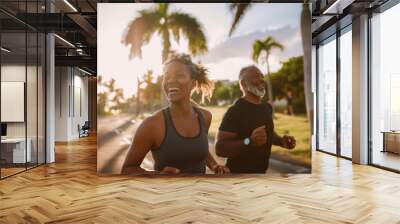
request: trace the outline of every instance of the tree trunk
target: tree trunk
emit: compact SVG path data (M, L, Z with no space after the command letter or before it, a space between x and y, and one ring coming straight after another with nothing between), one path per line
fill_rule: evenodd
M170 37L169 32L167 28L165 28L163 33L162 34L163 47L162 54L162 62L163 64L166 62L168 55L170 51L171 44L170 43ZM166 107L168 104L168 102L165 95L163 87L161 85L160 102L160 103L162 107Z
M268 103L271 104L271 105L273 109L273 94L271 82L270 75L270 67L268 59L269 61L269 55L266 56L267 73L266 80L268 95Z
M311 35L311 14L309 5L307 0L303 5L301 15L301 32L303 49L304 57L303 55L304 77L304 87L305 99L307 114L310 126L311 133L313 133L313 116L314 110L313 105L312 82L312 61L311 52L312 48L311 41L312 36Z
M170 37L169 32L167 27L163 27L162 36L162 43L163 47L162 54L162 63L163 63L167 60L168 54L169 54L171 45L170 41Z
M163 49L162 54L162 63L164 64L166 61L170 50L168 49Z

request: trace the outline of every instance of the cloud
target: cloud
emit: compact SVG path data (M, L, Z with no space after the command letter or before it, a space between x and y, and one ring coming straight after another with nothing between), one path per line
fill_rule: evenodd
M274 59L270 59L275 61L275 64L279 64L279 62L285 60L290 57L302 55L301 35L298 27L285 26L277 29L272 29L261 31L257 31L253 32L243 35L234 37L223 42L211 49L209 51L206 55L197 58L204 63L211 63L216 64L229 58L251 58L252 48L253 42L257 39L263 39L268 35L273 37L285 47L284 51L280 52L279 50L272 51Z
M255 64L250 58L238 57L231 57L219 61L216 63L204 63L204 66L209 69L210 75L210 79L215 80L228 80L232 81L237 80L239 72L242 68L246 66ZM279 59L273 55L270 58L270 66L272 71L278 70L280 68L281 64ZM267 73L266 65L256 65L263 73Z
M215 80L237 80L240 69L245 66L252 64L254 64L250 58L236 57L231 57L219 61L215 63L204 63L204 66L207 67L210 73L210 79Z
M274 50L270 56L269 60L271 71L276 71L280 69L282 62L293 56L298 56L303 54L301 42L301 35L298 27L285 26L277 29L272 29L261 31L256 31L229 39L219 44L213 48L205 55L196 58L196 61L201 61L205 66L209 68L210 74L210 78L214 80L220 79L231 80L237 80L238 73L242 67L252 64L256 64L251 60L252 46L253 42L257 39L262 39L269 35L273 37L282 44L285 48L282 52L279 50ZM266 64L262 64L257 66L265 73L267 72Z

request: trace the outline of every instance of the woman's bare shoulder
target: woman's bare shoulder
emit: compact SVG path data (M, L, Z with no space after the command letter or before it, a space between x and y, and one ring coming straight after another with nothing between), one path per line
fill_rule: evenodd
M163 124L163 114L162 110L160 110L145 118L142 122L140 126L142 127L140 128L150 129L158 127Z
M203 115L203 116L207 117L211 117L212 115L210 111L200 107L195 107L197 108L198 108L198 109Z
M204 118L204 119L208 125L211 123L212 117L212 113L209 111L205 109L200 107L196 107L202 114Z

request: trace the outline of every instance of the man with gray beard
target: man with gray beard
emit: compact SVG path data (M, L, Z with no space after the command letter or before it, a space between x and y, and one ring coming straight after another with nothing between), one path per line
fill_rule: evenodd
M256 66L252 65L241 69L239 76L239 83L243 96L236 101L227 111L224 116L217 135L216 146L216 155L227 158L227 162L226 166L230 169L231 173L265 173L268 168L270 154L272 145L277 145L284 148L293 149L297 143L293 136L286 136L280 137L274 131L274 125L272 115L272 107L269 103L265 104L261 101L266 91L262 73Z

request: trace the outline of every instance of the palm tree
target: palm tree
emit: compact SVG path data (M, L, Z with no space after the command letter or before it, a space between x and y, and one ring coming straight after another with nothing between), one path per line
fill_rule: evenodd
M252 5L249 0L249 2L247 3L231 3L229 7L230 10L233 14L234 12L234 19L229 32L229 36L231 36L235 30L236 30L237 26L245 14L250 8Z
M108 89L108 92L111 93L115 91L115 84L116 80L113 78L107 83L105 83L105 87L109 88Z
M311 75L311 48L312 50L311 41L311 14L309 4L310 0L304 0L303 3L300 21L303 50L304 54L303 58L304 72L304 88L305 94L306 108L311 131L313 127L313 97L311 89L311 81L312 83ZM234 19L230 29L229 36L231 36L237 27L238 24L245 14L253 4L252 5L251 1L244 3L230 3L230 9L234 15Z
M106 115L106 107L108 100L108 93L106 92L99 91L97 94L97 111L100 116ZM97 78L97 82L98 88L97 86L98 90L102 89L100 88L106 85L105 84L103 81L103 78L100 74Z
M267 73L266 80L268 91L268 101L272 106L273 100L273 96L271 83L270 78L270 69L269 58L273 49L278 49L282 50L285 48L271 36L267 36L264 40L257 40L253 43L253 47L252 58L256 63L258 63L262 53L265 52L264 62L267 66Z
M123 107L123 105L125 102L123 90L122 88L116 88L113 93L115 94L111 100L111 101L113 104L110 108L111 110L116 112L119 113Z
M144 45L148 44L154 34L157 34L161 36L163 48L162 53L162 59L164 63L167 58L168 54L171 50L171 35L178 44L182 36L186 37L188 41L188 49L192 55L196 55L204 53L208 51L206 38L202 26L197 19L188 14L176 11L170 11L170 3L158 3L157 5L148 9L140 10L139 12L139 16L134 19L129 25L121 43L126 45L130 45L130 58L137 57L141 57L141 50Z

